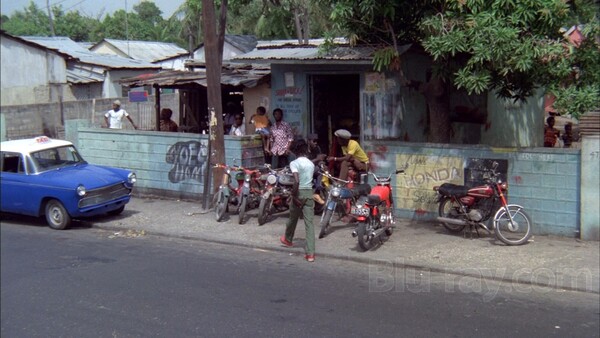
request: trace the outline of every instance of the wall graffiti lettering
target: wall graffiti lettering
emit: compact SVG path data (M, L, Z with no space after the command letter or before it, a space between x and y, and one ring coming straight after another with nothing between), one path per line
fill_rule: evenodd
M463 184L464 162L463 158L457 157L449 157L434 155L398 154L396 158L396 166L399 167L408 164L405 174L398 176L396 196L398 200L398 207L402 209L415 210L421 212L437 212L437 207L436 203L437 195L432 187L447 183Z
M169 181L173 183L178 183L187 180L195 180L202 183L207 170L207 154L207 141L200 142L198 141L189 141L187 142L178 142L169 147L166 154L166 163L173 164L168 176Z
M434 183L439 183L451 180L462 177L461 172L463 170L456 167L452 167L450 168L434 168L430 171L418 172L406 177L405 180L407 187L417 187Z

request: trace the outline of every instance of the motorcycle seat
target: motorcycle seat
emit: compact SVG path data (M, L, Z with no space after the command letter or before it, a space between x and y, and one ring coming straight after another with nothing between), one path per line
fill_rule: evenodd
M356 198L360 196L365 196L369 194L371 190L371 186L368 184L358 184L352 188L353 196Z
M367 204L372 205L379 205L381 202L381 197L378 195L368 195L367 200Z
M444 183L439 187L438 191L441 195L448 196L452 196L459 197L466 196L468 192L468 188L466 186L462 185L458 185L450 183Z

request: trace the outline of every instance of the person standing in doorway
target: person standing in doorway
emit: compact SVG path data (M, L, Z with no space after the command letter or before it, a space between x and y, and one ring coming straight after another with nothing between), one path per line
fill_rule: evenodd
M305 259L309 262L315 262L315 237L313 220L314 218L314 205L312 185L314 171L315 167L312 161L307 158L308 144L302 139L294 142L293 147L294 153L298 157L289 164L294 177L294 183L292 191L292 198L293 202L290 207L290 217L286 223L285 234L280 237L280 242L285 246L292 247L296 228L299 217L302 215L305 223L305 235L306 239L305 252Z
M275 122L270 129L270 152L272 155L272 168L283 168L289 164L288 156L290 155L290 146L294 138L293 132L291 127L287 122L283 121L283 111L279 108L273 109L273 115Z
M121 103L118 99L113 102L113 109L108 111L105 115L105 119L106 127L113 129L122 129L123 127L122 119L125 117L129 120L132 125L134 129L138 129L128 113L123 109L121 109Z

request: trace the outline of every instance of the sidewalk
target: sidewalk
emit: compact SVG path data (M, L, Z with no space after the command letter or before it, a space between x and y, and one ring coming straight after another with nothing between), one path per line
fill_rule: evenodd
M600 243L580 241L575 239L551 236L534 236L532 242L521 246L506 246L480 230L481 237L471 239L455 234L449 234L443 227L432 222L427 222L399 219L393 235L380 247L364 253L358 249L356 238L352 238L351 233L354 227L337 221L333 223L329 234L326 238L316 240L316 265L321 257L349 260L380 265L380 269L391 268L405 268L463 276L517 283L523 287L546 286L553 288L594 293L600 293ZM263 226L258 226L256 217L257 209L250 210L245 224L239 226L237 214L233 214L224 222L216 222L213 211L203 211L201 202L149 199L134 197L120 216L103 218L92 222L94 227L122 233L148 234L229 244L274 251L297 253L299 261L303 261L304 249L304 221L299 221L293 248L285 248L279 242L288 213L278 214ZM320 216L315 216L315 230L318 235Z

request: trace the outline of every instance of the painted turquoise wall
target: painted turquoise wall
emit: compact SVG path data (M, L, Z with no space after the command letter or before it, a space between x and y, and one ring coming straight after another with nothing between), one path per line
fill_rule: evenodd
M404 175L397 176L393 182L395 189L394 194L397 215L404 218L423 220L432 220L437 214L436 195L432 188L449 180L455 172L455 183L464 183L463 170L469 158L497 159L508 161L507 180L509 184L509 203L522 205L532 218L535 234L551 234L570 237L579 237L580 226L581 186L581 155L578 149L543 148L520 149L512 148L496 148L481 146L438 145L423 143L367 143L365 147L369 154L375 172L384 174L409 162L409 167ZM586 197L586 201L595 202L597 207L597 199ZM449 168L448 159L455 163ZM407 205L411 207L399 208Z
M581 239L588 240L600 240L600 182L599 178L600 168L600 135L584 135L582 139L581 160L581 180L582 184L581 195Z
M66 138L75 144L86 161L94 164L125 168L135 171L138 181L133 189L136 194L152 195L172 198L201 199L204 191L204 178L207 172L208 135L134 130L115 130L85 127L90 122L83 120L67 120L65 130ZM243 137L225 136L225 156L227 164L232 164L236 158L236 164L246 166L256 166L264 163L260 137L253 135Z

